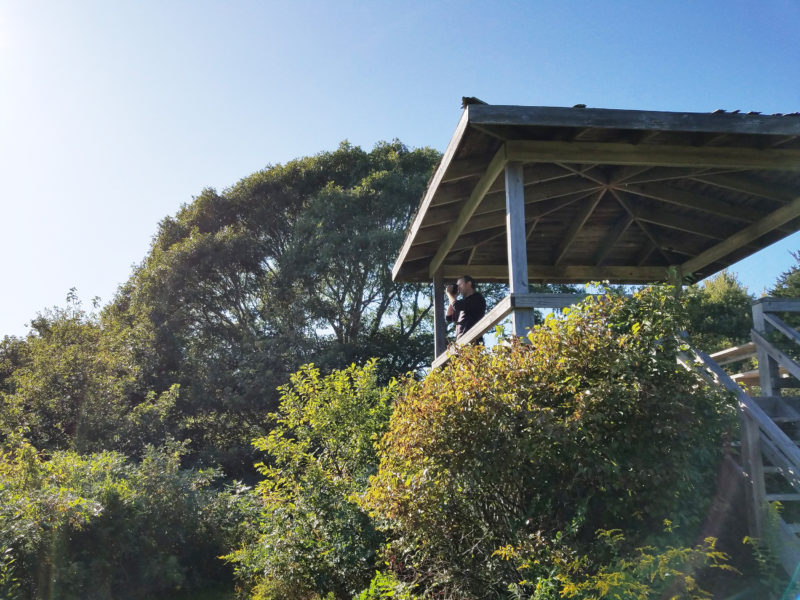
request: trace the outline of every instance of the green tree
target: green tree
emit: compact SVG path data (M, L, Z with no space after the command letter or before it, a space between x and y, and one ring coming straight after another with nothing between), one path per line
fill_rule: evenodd
M768 296L796 298L800 297L800 251L791 253L796 262L794 266L780 275L772 288L768 292Z
M689 286L686 290L687 301L686 308L689 322L687 328L692 344L707 352L713 352L729 347L750 342L750 332L752 328L752 304L755 299L730 271L723 271L698 285Z
M350 599L367 585L374 572L378 551L383 541L367 514L352 499L353 494L362 494L377 466L375 442L387 429L394 386L380 387L377 382L375 360L362 367L352 366L324 377L312 366L305 366L291 377L290 383L282 387L280 409L273 415L275 426L269 435L256 440L255 445L267 453L268 463L258 465L264 478L257 487L264 506L252 526L258 537L226 557L236 565L236 573L243 587L262 599L300 599L332 596L338 599Z
M311 361L327 371L375 356L383 357L379 369L383 382L398 372L418 369L428 361L431 342L429 286L392 283L389 271L438 155L433 149L409 150L398 141L378 144L370 153L343 142L337 150L271 167L247 177L221 194L208 188L174 217L163 219L148 255L103 314L111 322L135 329L145 388L162 392L177 383L181 387L176 409L183 438L191 438L195 457L201 464L224 464L229 473L238 473L251 459L250 439L264 433L264 416L278 405L275 391L300 365Z
M125 343L103 330L97 315L84 311L73 290L68 298L67 307L46 311L33 320L31 333L23 340L6 341L0 352L0 363L3 367L3 382L0 386L0 433L7 436L17 430L25 430L35 446L45 449L74 449L80 452L124 447L128 440L121 438L137 384L138 367L131 362Z

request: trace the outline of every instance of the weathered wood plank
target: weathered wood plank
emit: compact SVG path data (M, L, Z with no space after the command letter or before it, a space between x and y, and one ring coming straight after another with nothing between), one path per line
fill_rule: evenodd
M756 355L756 346L754 342L750 342L745 344L733 347L713 353L709 356L718 364L723 365L753 357Z
M468 108L470 123L488 125L509 125L593 128L719 133L723 134L800 135L800 119L791 115L752 115L727 113L719 114L586 108L542 107L503 105L472 105Z
M800 171L800 150L707 147L652 145L641 145L621 143L600 143L545 141L523 141L511 140L506 143L508 159L529 162L580 162L596 164L723 168Z
M392 279L396 278L414 241L416 235L422 224L425 215L441 182L444 175L466 130L469 119L468 111L463 111L457 127L443 155L440 163L431 180L421 204L410 227L392 270Z
M755 223L748 226L732 235L727 239L707 250L696 257L690 259L683 264L683 270L686 274L693 273L706 266L723 258L732 252L754 241L765 234L800 216L800 196L790 203L781 207Z
M457 218L451 226L448 234L431 261L428 271L432 274L440 267L461 233L463 228L474 213L477 207L483 199L487 190L495 181L507 162L505 147L501 147L496 153L483 176L477 183L470 197L461 209Z

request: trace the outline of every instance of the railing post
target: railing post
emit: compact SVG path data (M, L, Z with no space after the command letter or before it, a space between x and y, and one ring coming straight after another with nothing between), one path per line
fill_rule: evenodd
M748 413L740 413L740 419L742 427L742 453L743 467L748 479L746 490L747 501L749 509L747 513L749 531L753 537L761 537L763 533L763 515L766 505L766 496L759 425Z
M772 396L779 393L779 376L778 365L776 361L772 359L766 350L756 343L761 393L762 396ZM752 306L753 326L755 331L763 335L765 335L769 326L764 319L764 312L763 305L760 301L756 301Z
M444 293L444 283L441 268L434 273L433 284L433 299L434 321L434 360L446 351L446 327L445 316Z
M525 227L525 215L523 165L521 162L509 162L505 168L506 210L507 247L509 271L509 291L511 295L528 293L527 241ZM533 327L533 310L528 308L513 308L512 313L512 332L514 336L526 338L528 330Z

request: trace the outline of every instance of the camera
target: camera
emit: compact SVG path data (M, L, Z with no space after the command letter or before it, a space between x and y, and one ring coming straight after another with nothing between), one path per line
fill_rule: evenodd
M447 292L450 294L454 295L458 295L459 292L457 284L449 284L447 287Z

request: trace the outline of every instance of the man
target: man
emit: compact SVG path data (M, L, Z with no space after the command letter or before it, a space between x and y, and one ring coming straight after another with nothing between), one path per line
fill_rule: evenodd
M450 301L446 314L446 322L456 322L456 341L460 338L478 321L483 317L486 311L486 303L484 298L475 288L475 282L472 277L465 275L459 278L455 286L447 286L446 291ZM456 299L460 293L462 299ZM476 341L482 344L482 338Z

